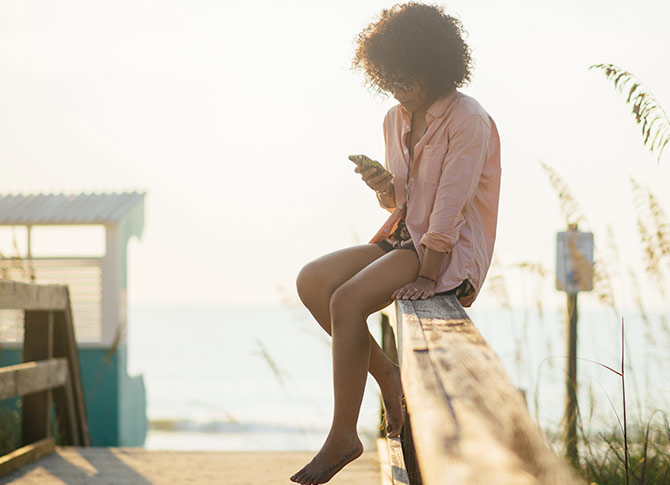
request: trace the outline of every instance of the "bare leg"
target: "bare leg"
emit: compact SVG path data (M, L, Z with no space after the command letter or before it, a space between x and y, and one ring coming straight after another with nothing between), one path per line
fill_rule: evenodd
M330 300L336 289L365 267L386 254L377 245L367 244L337 251L326 255L306 265L300 273L297 279L298 292L302 301L325 331L331 335ZM379 385L384 403L387 435L391 437L399 436L403 425L404 418L402 406L403 391L398 366L388 358L375 340L370 336L371 353L368 369Z
M290 480L303 484L314 484L325 483L344 466L362 453L363 448L357 434L356 427L372 352L366 319L368 315L388 305L394 290L415 279L419 268L418 257L411 251L400 250L390 252L366 266L338 287L331 296L330 309L333 343L333 372L335 401L333 422L326 442L311 462L293 476Z

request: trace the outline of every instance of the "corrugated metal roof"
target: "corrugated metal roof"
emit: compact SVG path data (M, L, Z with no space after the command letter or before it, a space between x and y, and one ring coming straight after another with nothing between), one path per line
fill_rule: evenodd
M82 224L104 224L117 222L136 205L143 202L145 194L136 192L128 193L93 194L58 194L10 195L0 196L0 225Z

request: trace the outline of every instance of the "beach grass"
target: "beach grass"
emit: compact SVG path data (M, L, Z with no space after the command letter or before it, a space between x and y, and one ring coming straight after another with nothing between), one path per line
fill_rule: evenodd
M646 332L646 347L643 365L633 365L628 355L628 342L624 339L622 323L620 372L608 368L621 378L623 413L620 417L610 399L614 414L604 420L612 424L610 430L606 425L597 432L586 431L579 416L579 457L575 464L577 473L590 484L614 485L621 484L670 484L670 427L667 414L659 410L642 409L639 392L634 392L638 417L632 425L627 422L625 381L630 378L636 390L636 372L647 376L648 356L656 352L667 359L667 348L665 341L670 341L670 329L665 312L661 316L661 327L653 329L652 322L655 317L648 312L649 302L654 299L667 303L670 286L670 220L656 195L646 186L630 177L633 206L635 210L635 222L641 250L641 259L627 265L630 288L628 292L614 291L621 288L621 281L615 281L613 269L622 259L619 253L612 228L608 226L599 258L594 262L594 293L600 303L621 319L620 307L632 307L638 310L640 323ZM541 163L557 198L566 223L588 223L579 203L568 185L553 167ZM558 451L566 445L561 442L561 433L545 429ZM594 411L594 396L590 395L589 423ZM663 146L655 146L659 157ZM647 282L643 290L640 284L641 280ZM624 368L624 349L626 356L626 365Z
M20 408L10 404L8 400L0 403L0 456L8 453L16 449L20 446L21 434L21 415Z
M620 427L613 427L609 432L602 432L595 435L581 435L579 465L576 472L590 484L607 485L632 484L641 485L670 484L670 429L666 415L656 411L647 423L639 422L627 428L627 447ZM624 454L627 448L629 457Z

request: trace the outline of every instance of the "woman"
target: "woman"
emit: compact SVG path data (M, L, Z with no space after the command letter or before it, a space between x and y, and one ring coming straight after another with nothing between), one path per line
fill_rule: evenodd
M399 436L403 423L403 393L398 367L388 359L367 330L366 316L387 306L395 299L425 299L437 293L454 293L464 306L469 306L478 294L491 261L495 236L500 178L499 140L495 124L478 102L456 90L471 78L470 50L463 40L461 23L436 6L410 3L383 10L379 20L366 28L357 38L354 67L363 70L370 85L382 91L391 93L399 103L388 111L383 124L386 148L386 167L394 175L377 174L374 168L359 172L369 187L374 190L381 206L393 213L370 243L337 251L307 264L298 275L297 287L300 298L318 322L332 337L334 392L334 415L330 432L323 446L312 461L291 477L292 481L303 484L323 483L363 452L356 426L368 370L378 382L384 400L387 436Z

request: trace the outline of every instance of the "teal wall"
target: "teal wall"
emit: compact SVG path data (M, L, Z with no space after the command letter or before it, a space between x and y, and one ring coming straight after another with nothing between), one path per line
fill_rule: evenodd
M113 352L106 348L79 348L79 356L91 443L94 446L143 446L147 432L146 395L142 376L128 377L127 372L127 344L122 344ZM22 359L22 348L1 348L0 353L0 366L18 364Z

